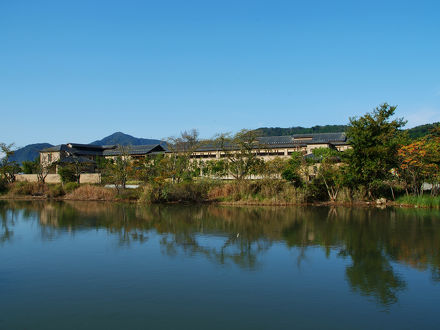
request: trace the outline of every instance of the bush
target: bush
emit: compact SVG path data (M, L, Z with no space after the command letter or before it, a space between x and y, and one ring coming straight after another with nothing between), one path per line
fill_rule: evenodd
M329 198L326 187L323 178L319 176L314 178L313 178L306 187L307 189L307 200L312 202L323 201L327 201Z
M21 182L16 182L12 184L10 189L10 193L14 195L29 196L40 196L44 194L45 190L45 188L44 184L35 182L28 182L25 181Z
M208 194L209 199L214 200L232 201L253 202L257 201L259 202L264 201L272 203L302 203L306 201L306 196L305 189L295 187L293 183L287 182L283 180L279 180L267 179L268 180L234 182L228 183L224 183L213 186L210 190Z
M56 184L52 185L48 185L48 189L47 196L50 198L55 198L60 197L65 195L65 192L61 184Z
M208 200L208 193L213 184L208 181L201 181L192 182L185 182L172 184L168 182L157 182L153 184L146 185L141 195L140 201L147 203L174 202L202 202Z
M116 195L115 189L110 188L106 188L98 186L88 185L83 185L78 188L70 193L66 195L65 199L76 200L114 200Z
M142 192L142 190L140 189L124 189L126 190L121 190L119 193L116 197L116 199L121 200L126 200L135 201L140 199Z
M0 194L6 193L8 189L7 184L8 183L4 180L0 178Z
M74 182L69 182L64 185L64 190L66 193L70 193L76 189L80 186L78 183Z
M77 182L77 177L75 171L72 167L73 166L66 165L64 166L60 166L58 170L58 174L59 174L63 183L73 182Z

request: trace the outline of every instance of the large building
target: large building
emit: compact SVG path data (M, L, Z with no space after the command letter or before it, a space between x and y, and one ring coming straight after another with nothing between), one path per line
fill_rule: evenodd
M345 133L318 133L314 134L300 134L285 136L260 137L256 139L253 147L257 155L264 159L271 159L275 157L280 157L285 158L291 156L293 152L301 152L305 155L311 154L314 148L332 148L339 151L343 151L349 148L349 144ZM211 143L203 144L193 152L191 158L210 159L223 158L227 155L226 148L230 152L237 148L232 145L220 146L219 144Z
M44 149L40 151L40 162L46 166L54 163L58 164L67 163L79 163L88 164L92 170L98 157L113 158L120 155L128 156L134 159L142 159L149 155L171 153L166 146L159 144L150 145L132 146L120 148L115 145L105 146L71 143L67 143ZM253 145L254 152L260 157L267 160L277 157L287 158L294 152L301 152L305 155L311 154L314 148L331 148L341 151L346 150L349 146L345 133L321 133L317 134L299 134L286 136L258 137ZM192 152L191 158L196 159L218 159L226 157L227 152L233 152L238 148L232 144L222 145L212 143L201 143L199 147Z

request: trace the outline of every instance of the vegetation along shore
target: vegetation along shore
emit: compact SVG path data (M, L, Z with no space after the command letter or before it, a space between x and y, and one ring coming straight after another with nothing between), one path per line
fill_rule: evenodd
M0 163L0 197L4 199L56 199L79 200L134 201L140 203L203 202L262 205L283 205L313 203L347 204L398 205L440 208L439 188L440 178L440 127L436 124L428 134L417 138L411 137L403 129L406 120L394 117L396 108L385 103L360 118L351 118L345 130L349 147L344 150L328 147L315 147L310 155L300 151L290 153L288 160L277 156L264 160L258 157L254 147L258 139L258 131L243 130L234 135L221 134L211 141L200 141L196 130L182 133L179 137L169 139L167 146L172 152L148 155L141 159L131 159L125 151L130 147L119 146L120 153L111 159L97 158L97 171L101 177L101 184L79 184L79 176L84 170L82 163L58 164L57 170L62 182L58 184L47 183L45 179L50 170L37 160L32 162L26 161L20 165L13 160L13 146L1 143L3 156ZM223 151L222 158L209 160L192 157L196 149L207 143L218 145ZM17 173L37 174L39 182L16 182Z

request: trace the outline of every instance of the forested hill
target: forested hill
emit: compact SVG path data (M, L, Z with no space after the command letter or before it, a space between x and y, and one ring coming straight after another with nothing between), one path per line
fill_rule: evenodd
M121 132L116 132L100 140L94 141L90 144L99 145L140 145L159 144L163 144L164 142L160 140L156 139L152 139L138 138L132 136Z
M46 148L54 146L52 144L46 143L37 143L35 144L31 144L24 147L16 150L12 156L10 158L11 161L15 161L20 164L24 161L32 161L36 159L39 155L39 151Z
M297 134L324 133L328 133L345 132L348 126L346 125L329 125L321 126L317 125L309 128L302 127L300 126L287 128L273 127L267 127L259 128L255 130L258 136L281 136ZM434 128L440 125L440 123L438 122L436 123L421 125L415 127L407 130L408 134L411 139L416 139L422 137L426 135Z
M301 127L300 126L287 128L273 127L267 127L259 128L255 130L258 136L281 136L297 134L323 133L328 133L345 132L347 128L347 125L329 125L321 126L317 125L309 128Z
M436 123L421 125L415 127L408 130L409 137L412 139L416 139L422 137L426 135L433 129L440 126L440 122L436 122Z

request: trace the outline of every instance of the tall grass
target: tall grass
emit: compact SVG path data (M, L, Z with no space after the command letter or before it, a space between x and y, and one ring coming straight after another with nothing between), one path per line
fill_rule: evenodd
M398 198L397 198L396 202L401 204L410 205L421 207L436 208L440 208L440 196L423 195L421 196L409 195L405 195Z
M65 196L65 199L74 200L114 200L116 196L116 192L114 189L97 186L89 185L82 185Z
M181 202L200 202L209 201L255 203L283 204L290 203L301 203L306 201L307 197L304 189L296 188L289 183L279 180L266 180L252 181L248 180L242 181L225 182L212 180L203 180L173 184L169 182L163 182L159 184L145 185L140 201L142 203Z

